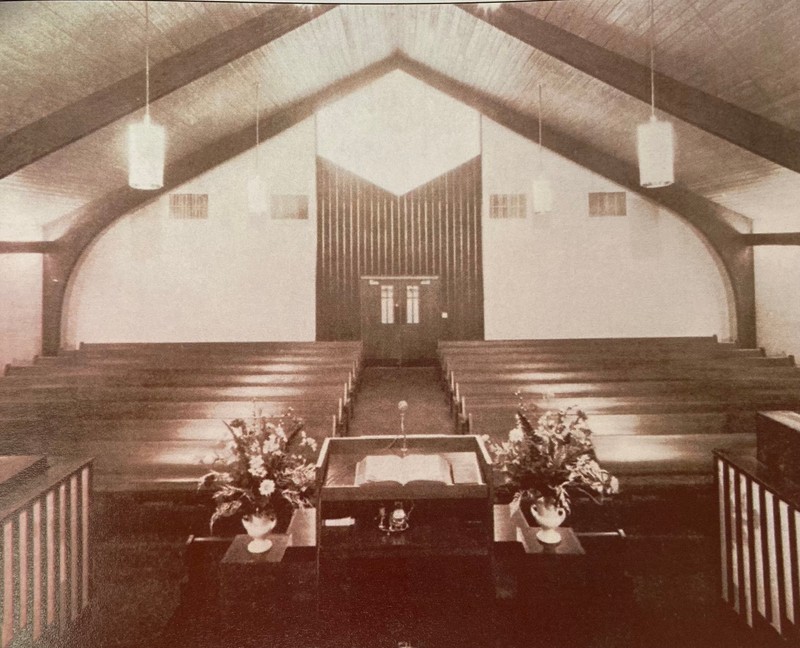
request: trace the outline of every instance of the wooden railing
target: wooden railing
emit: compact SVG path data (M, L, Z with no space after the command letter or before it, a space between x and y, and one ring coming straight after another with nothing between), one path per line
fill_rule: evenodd
M90 599L90 552L89 521L92 462L85 459L50 460L46 471L29 479L0 498L0 524L2 539L0 555L0 572L2 579L0 626L0 647L29 646L66 633L87 606Z
M721 560L721 592L723 600L754 629L771 627L785 638L800 637L800 488L778 477L751 454L734 456L724 452L715 452L715 474L718 487Z

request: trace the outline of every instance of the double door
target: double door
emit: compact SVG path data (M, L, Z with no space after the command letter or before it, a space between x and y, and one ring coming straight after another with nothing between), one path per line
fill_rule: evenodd
M435 359L442 318L447 316L440 309L439 278L434 276L367 276L360 279L361 335L367 359L401 364Z

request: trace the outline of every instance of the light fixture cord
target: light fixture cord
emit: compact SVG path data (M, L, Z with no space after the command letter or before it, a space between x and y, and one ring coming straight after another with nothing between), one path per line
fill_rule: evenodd
M150 76L149 53L149 3L145 0L145 16L146 20L145 43L145 54L146 90L146 116L149 122L150 110L149 112L150 92Z
M654 4L653 0L650 0L650 79L651 101L651 118L655 119L655 103L654 74L654 56L655 42L654 19Z
M542 107L542 86L540 83L538 86L538 157L539 169L541 170L543 165L542 158L542 119L541 115Z

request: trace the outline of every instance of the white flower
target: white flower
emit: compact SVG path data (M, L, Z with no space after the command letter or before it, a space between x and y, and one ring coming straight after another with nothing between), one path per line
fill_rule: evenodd
M522 429L518 428L513 428L508 434L509 441L513 443L518 443L524 441L524 433Z
M259 455L251 457L249 461L249 471L253 476L258 477L262 477L266 476L266 470L265 470L263 457Z
M264 479L259 486L259 490L260 494L266 497L272 494L275 490L275 482L270 479Z
M277 452L280 448L280 443L278 438L275 434L271 434L264 442L264 452L271 453Z
M299 446L305 446L309 447L312 451L316 451L317 447L317 443L315 439L306 435L305 432L301 432L302 437Z

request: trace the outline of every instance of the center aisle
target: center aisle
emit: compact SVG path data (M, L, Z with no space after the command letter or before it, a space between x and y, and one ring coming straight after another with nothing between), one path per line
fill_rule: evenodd
M453 434L453 421L440 380L440 369L436 367L366 367L362 372L361 381L354 404L354 416L350 426L349 436L400 434L399 402L405 400L408 404L405 420L405 430L407 434Z

